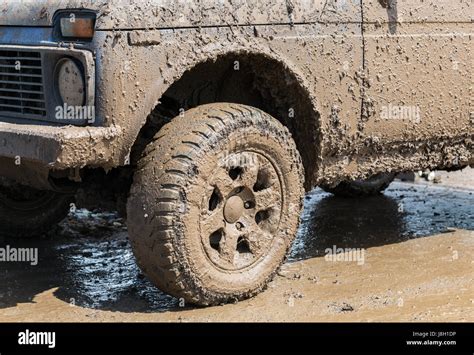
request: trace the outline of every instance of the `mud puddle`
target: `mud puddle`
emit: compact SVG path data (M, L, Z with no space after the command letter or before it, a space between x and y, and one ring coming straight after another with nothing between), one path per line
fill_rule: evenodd
M295 261L325 255L325 250L335 245L342 248L367 248L397 243L421 237L450 232L452 228L474 230L474 190L453 188L449 187L423 184L410 184L395 182L382 195L360 199L348 199L340 198L324 193L318 189L307 195L305 207L302 217L302 223L289 260Z
M177 300L161 292L145 279L136 265L128 239L125 222L114 213L95 213L85 210L80 210L72 214L56 228L39 240L26 241L4 240L1 244L24 248L38 248L39 261L38 266L32 266L25 263L7 263L0 271L2 286L0 290L0 308L13 306L17 303L30 302L35 295L53 287L58 287L55 296L70 304L93 309L106 309L125 312L149 312L177 308Z
M107 213L97 214L81 210L69 216L60 226L39 240L21 241L0 239L0 245L39 249L39 262L36 267L23 263L3 263L0 272L0 320L25 320L36 319L48 321L60 319L75 320L73 315L79 312L81 320L138 320L164 312L173 320L179 320L182 312L199 312L198 320L215 319L206 317L213 313L204 309L188 307L181 308L178 300L157 290L145 279L136 265L127 238L125 223L114 214ZM300 230L289 260L279 276L266 293L256 298L231 307L265 303L265 294L270 295L281 286L281 295L284 304L304 297L303 293L293 290L298 287L301 275L305 275L301 287L306 283L313 285L324 284L324 272L320 275L301 272L312 263L319 263L327 248L361 248L369 250L388 249L409 243L432 238L454 238L457 229L474 231L474 199L473 190L423 184L411 184L396 182L383 195L364 199L347 200L335 197L318 189L307 195ZM324 319L324 313L350 313L355 307L347 302L335 300L324 305L324 311L313 320ZM368 288L369 295L360 304L381 303L386 295L377 296L377 291ZM319 290L313 298L324 297L324 290ZM348 267L345 263L340 271L331 269L336 275ZM39 300L44 295L48 295L46 305ZM263 315L258 320L276 319ZM396 269L396 260L387 260ZM472 239L472 231L462 238ZM52 316L53 308L62 313ZM472 268L466 270L468 276L473 274ZM28 310L20 311L26 302ZM110 314L102 319L100 313Z

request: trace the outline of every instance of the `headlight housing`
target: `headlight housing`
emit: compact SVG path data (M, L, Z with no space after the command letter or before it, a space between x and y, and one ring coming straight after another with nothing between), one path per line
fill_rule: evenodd
M80 40L90 40L94 37L96 18L96 13L89 10L61 10L55 14L54 22L58 33L63 39Z
M84 71L80 62L71 58L62 58L57 63L55 69L55 83L57 94L61 102L70 106L82 106L85 104L86 96L86 88L85 84Z

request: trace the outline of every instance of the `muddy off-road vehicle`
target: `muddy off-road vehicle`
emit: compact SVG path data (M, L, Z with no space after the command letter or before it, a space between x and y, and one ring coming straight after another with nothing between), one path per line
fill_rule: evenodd
M473 5L471 0L161 0L137 1L7 0L0 3L0 235L10 237L38 235L65 217L72 206L99 209L114 208L127 216L130 239L139 266L150 280L164 291L194 304L209 305L248 298L262 290L281 266L297 231L304 192L318 186L336 194L356 196L378 193L388 185L396 172L424 169L456 170L473 164Z

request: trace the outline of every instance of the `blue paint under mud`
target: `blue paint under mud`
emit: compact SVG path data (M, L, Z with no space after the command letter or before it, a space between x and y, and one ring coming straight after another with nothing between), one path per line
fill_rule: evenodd
M0 27L0 44L7 45L30 45L53 46L57 46L58 44L53 37L53 32L52 28L32 27Z

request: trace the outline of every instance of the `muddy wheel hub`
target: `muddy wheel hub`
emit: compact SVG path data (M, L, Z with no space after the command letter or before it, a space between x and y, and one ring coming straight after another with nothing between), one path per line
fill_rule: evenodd
M224 210L224 216L227 222L231 224L236 223L241 217L244 211L244 203L241 197L237 196L233 196L228 199L228 200L225 205Z
M282 210L282 189L281 180L277 171L270 161L261 154L252 152L233 153L224 161L219 162L208 182L208 193L204 196L201 209L200 225L202 244L211 262L221 269L232 271L236 271L250 266L262 259L270 250L276 233L279 228Z

